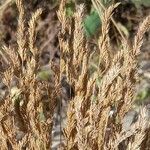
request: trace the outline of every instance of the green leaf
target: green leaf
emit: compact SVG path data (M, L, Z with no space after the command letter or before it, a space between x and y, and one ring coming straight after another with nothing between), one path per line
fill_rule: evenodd
M69 1L66 5L66 14L68 17L72 17L74 13L75 9L75 3L73 1Z
M48 81L51 77L53 74L54 73L50 70L44 70L40 71L37 75L37 77L38 79Z
M73 16L74 13L71 7L67 7L66 10L67 17L68 16L70 17Z
M91 36L95 35L99 28L100 28L101 22L99 15L97 12L98 11L93 10L85 19L84 22L84 26L85 32L87 37L91 37Z
M140 92L139 93L137 96L137 100L144 100L150 96L150 89L148 88L145 89Z
M39 114L39 118L40 122L45 122L46 120L46 119L43 112L40 112Z

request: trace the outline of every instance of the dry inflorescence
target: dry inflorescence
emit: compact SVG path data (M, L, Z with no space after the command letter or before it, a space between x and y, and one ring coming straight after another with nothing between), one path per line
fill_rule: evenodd
M74 88L75 94L69 105L68 111L66 128L64 129L65 143L64 149L79 149L83 150L110 149L120 149L121 146L125 149L138 149L140 148L145 137L145 132L149 126L148 120L145 115L146 109L142 110L137 122L133 125L129 131L123 131L122 125L122 121L126 114L131 108L133 104L135 93L135 87L138 79L137 68L137 60L143 40L144 33L150 28L150 16L147 17L140 26L134 41L133 46L128 45L128 40L122 39L122 48L115 54L112 53L111 44L109 37L109 24L112 17L113 11L118 5L118 4L110 6L101 16L102 22L102 29L98 44L99 48L98 55L99 53L99 63L96 71L91 76L89 68L91 52L85 40L82 23L84 15L84 6L82 5L76 7L76 11L73 18L67 18L65 11L65 6L66 0L60 2L61 3L58 15L59 19L62 24L62 28L60 36L61 58L60 68L62 74L66 74L69 83ZM96 9L102 8L97 0L92 0ZM100 84L97 84L97 80L100 80ZM149 146L145 144L145 148Z
M8 87L9 93L0 103L0 141L1 149L12 149L16 150L23 149L33 149L42 150L51 149L53 120L54 110L57 103L56 99L60 92L61 79L65 75L70 86L70 101L68 105L67 118L67 122L64 130L65 144L60 148L67 150L100 150L109 149L113 150L126 149L135 150L140 149L144 150L149 148L149 122L147 116L147 112L146 108L141 108L140 114L136 122L132 124L129 130L123 130L123 120L126 114L132 107L136 91L135 88L138 78L137 69L137 56L139 55L143 40L144 33L150 28L150 16L147 17L141 24L133 42L133 46L129 45L127 40L123 39L121 45L121 49L114 54L112 51L109 33L110 23L114 10L119 4L112 5L102 13L101 17L102 21L102 26L101 35L98 41L98 50L93 52L98 55L98 63L97 70L90 74L90 63L93 53L90 49L84 34L83 21L85 13L85 8L83 4L77 5L73 17L68 17L65 10L66 0L61 0L60 7L58 13L58 17L61 23L61 29L59 37L61 55L59 69L52 65L52 69L54 73L54 83L52 84L37 79L37 75L39 67L39 53L38 49L35 45L36 35L36 22L42 12L41 8L32 14L27 26L26 22L24 18L25 12L22 0L15 0L19 11L17 39L18 48L14 49L4 46L3 48L8 59L9 67L3 74L3 82ZM92 0L96 9L102 8L97 0Z
M16 2L19 13L18 25L17 40L18 48L14 49L5 46L3 47L5 54L8 58L9 67L3 74L3 82L8 88L9 94L1 101L0 106L0 123L0 131L1 135L0 140L0 149L13 149L17 150L22 149L50 149L52 139L51 138L52 132L53 118L54 110L56 103L56 95L58 94L59 90L58 78L56 74L53 88L50 83L38 80L36 76L39 68L39 51L35 45L36 31L36 22L41 14L43 10L39 9L34 13L33 13L27 26L25 19L25 13L24 6L22 0L17 0Z

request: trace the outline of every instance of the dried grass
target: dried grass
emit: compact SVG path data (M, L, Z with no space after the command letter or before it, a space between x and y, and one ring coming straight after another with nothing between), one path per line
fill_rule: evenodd
M9 67L4 74L3 82L7 85L10 94L5 98L0 106L1 110L0 121L1 119L0 131L2 136L0 137L1 145L1 149L7 149L9 146L13 149L24 149L22 148L31 149L50 149L52 139L51 139L53 119L54 110L56 102L56 96L58 91L58 84L55 80L53 89L50 84L46 82L37 81L36 77L37 71L39 67L39 55L38 50L35 45L36 29L35 31L36 22L43 10L39 9L34 13L33 13L29 22L29 27L26 27L24 17L25 12L23 3L21 0L17 0L16 2L19 12L17 39L18 49L12 49L5 46L4 49L8 57L10 62ZM15 77L17 84L13 85L12 83Z
M60 11L58 12L59 18L62 24L62 28L60 40L62 59L65 67L63 71L66 75L71 84L75 90L75 97L71 100L71 104L69 105L68 114L66 128L64 131L66 139L66 145L65 149L80 149L84 150L97 149L119 149L119 146L126 141L126 145L131 149L135 149L140 146L144 138L146 128L144 125L144 129L141 129L142 122L136 129L135 125L133 128L140 131L130 132L130 135L126 136L125 137L126 133L122 133L122 121L126 113L131 109L134 100L136 81L137 83L137 57L139 54L140 47L141 47L144 34L149 28L149 17L146 18L141 25L135 38L135 42L133 43L133 47L128 44L127 40L123 39L122 45L122 49L114 55L113 54L111 49L111 45L108 34L109 30L109 23L111 20L113 10L117 7L118 4L110 6L107 10L103 12L102 18L102 33L99 39L99 66L97 70L93 75L89 76L89 65L90 51L88 48L87 43L83 44L86 46L80 48L72 47L74 45L74 41L78 41L76 45L77 45L84 40L83 35L80 34L82 28L82 20L80 20L74 15L75 26L76 27L72 26L73 30L70 30L72 21L65 16L65 1L62 1ZM101 77L101 81L100 85L96 85L96 81L97 77ZM75 37L77 29L79 31L80 35L74 39L72 35ZM99 9L97 2L93 0L94 6ZM120 142L114 145L116 139L122 140ZM142 118L145 124L148 124L148 121ZM68 39L65 38L65 33L68 33ZM82 13L82 9L78 9L79 12L76 13ZM80 54L84 54L81 58L79 54ZM97 90L98 92L95 96L94 94ZM76 53L75 59L72 59ZM109 114L113 111L113 115ZM80 8L84 7L81 4ZM76 66L71 64L76 64L77 68ZM66 68L72 68L70 70ZM93 99L93 95L94 97L94 102ZM80 15L81 17L84 15ZM137 142L139 141L137 146ZM140 113L143 114L144 112Z
M149 122L147 116L147 112L146 108L141 108L140 115L136 123L132 125L129 131L124 131L122 125L122 121L127 112L131 109L134 101L134 97L136 93L135 87L138 79L137 68L137 60L143 40L144 33L150 28L150 15L141 23L132 47L129 45L127 40L123 39L122 48L115 54L112 53L110 39L108 34L110 28L109 26L114 10L119 4L112 5L102 13L102 33L98 41L98 51L94 53L99 55L99 64L96 71L90 75L90 59L92 54L85 37L82 24L85 10L84 5L80 5L76 7L76 12L72 18L67 18L65 8L66 0L61 0L60 7L58 13L58 17L62 25L59 39L61 52L60 65L59 71L52 67L54 74L54 80L53 87L47 82L38 81L36 77L39 67L39 53L38 49L35 45L36 33L36 22L43 11L40 9L33 13L27 27L26 25L24 5L22 0L16 0L19 13L17 39L18 48L14 49L4 46L5 54L8 57L9 67L4 74L3 81L8 88L10 94L0 104L0 131L1 135L0 139L1 149L5 150L10 148L15 150L24 149L33 149L42 150L51 149L53 120L54 110L56 105L56 99L60 92L60 83L63 75L67 76L67 81L72 87L75 93L68 105L67 118L67 122L64 131L65 143L62 149L69 150L103 150L105 149L118 150L122 148L133 150L149 148L149 136L145 134L149 131ZM100 9L96 0L92 0L96 9ZM15 87L12 83L15 77L17 81ZM100 84L96 81L100 78Z

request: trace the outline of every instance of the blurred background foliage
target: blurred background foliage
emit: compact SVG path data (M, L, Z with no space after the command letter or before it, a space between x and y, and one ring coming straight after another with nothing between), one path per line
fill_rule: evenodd
M105 8L106 8L112 4L112 3L121 2L121 5L118 7L117 12L120 12L115 15L116 20L117 18L118 26L120 29L125 35L125 36L129 36L130 34L130 32L133 28L134 23L133 22L137 20L136 16L133 16L136 18L131 18L130 16L126 16L129 18L120 18L120 17L125 15L125 13L129 13L127 14L132 16L137 14L144 9L150 7L150 1L148 0L101 0L101 2ZM99 31L101 24L101 18L99 18L98 12L94 9L92 5L90 0L87 1L83 0L79 1L73 0L68 0L68 4L66 6L66 10L67 14L69 17L73 16L73 14L75 10L75 4L80 4L84 2L86 5L87 10L87 14L85 17L84 21L84 25L85 33L88 38L93 36Z

